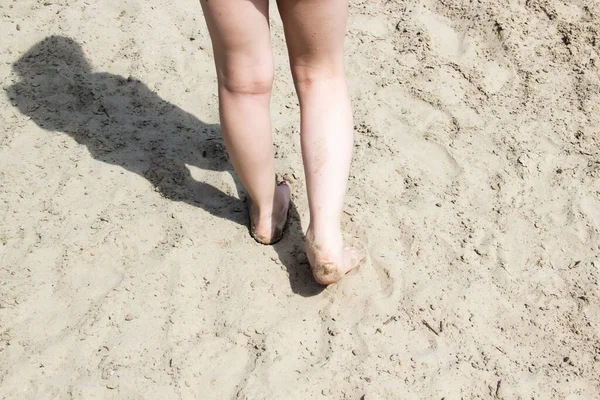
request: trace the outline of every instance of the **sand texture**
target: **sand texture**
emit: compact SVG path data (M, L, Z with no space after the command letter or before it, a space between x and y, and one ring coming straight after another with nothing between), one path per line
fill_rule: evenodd
M293 206L284 240L272 247L259 245L248 235L245 196L234 175L220 133L212 49L200 7L196 1L38 0L3 0L0 4L0 264L0 399L29 399L599 399L600 395L600 4L595 0L495 0L351 1L346 60L354 110L356 142L344 220L344 230L366 253L363 266L327 289L313 282L302 247L308 212L299 142L299 110L289 70L281 22L273 3L272 34L276 68L272 113L277 169L293 185Z

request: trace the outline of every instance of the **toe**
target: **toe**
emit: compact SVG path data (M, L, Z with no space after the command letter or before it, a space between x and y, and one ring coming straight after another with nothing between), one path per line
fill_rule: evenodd
M364 256L361 252L356 249L352 247L345 247L344 252L344 274L348 273L351 270L359 266L362 261L364 260Z
M283 196L285 202L288 206L291 198L291 190L290 186L287 181L283 180L278 184L278 187Z

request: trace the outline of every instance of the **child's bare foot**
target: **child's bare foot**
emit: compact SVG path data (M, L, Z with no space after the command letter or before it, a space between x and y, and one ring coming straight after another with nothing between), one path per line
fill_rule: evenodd
M267 245L273 244L279 241L282 237L287 220L290 200L291 196L289 186L286 181L282 181L276 188L274 203L271 207L265 207L264 211L259 209L254 203L250 202L250 231L253 238L260 243Z
M315 235L310 227L306 236L306 253L315 279L319 284L328 285L337 282L348 272L359 265L363 258L356 249L344 245L341 234L328 238L319 238L315 239Z

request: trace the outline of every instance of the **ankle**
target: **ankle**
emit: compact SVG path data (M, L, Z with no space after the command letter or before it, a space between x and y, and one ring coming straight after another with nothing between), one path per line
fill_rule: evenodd
M252 201L254 205L254 214L257 218L262 219L269 219L280 211L285 208L286 204L285 197L283 193L276 186L272 197L268 198L264 198L261 202Z
M310 224L307 231L306 237L309 242L323 248L339 247L343 245L343 240L341 230L338 224L329 224L322 226L315 226Z

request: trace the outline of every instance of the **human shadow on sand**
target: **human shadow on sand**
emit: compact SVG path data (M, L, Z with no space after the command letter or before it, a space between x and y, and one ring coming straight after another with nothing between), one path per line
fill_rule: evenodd
M93 73L78 43L67 37L51 36L38 43L13 64L13 70L21 79L7 89L8 96L14 106L45 130L65 132L79 143L85 145L95 159L111 164L118 165L147 179L163 197L176 201L182 201L202 208L215 216L248 226L248 214L244 201L225 193L209 184L193 179L186 164L213 171L227 171L234 177L239 195L245 195L239 182L233 173L221 135L219 125L205 123L176 106L162 99L139 80L106 73ZM323 289L314 282L303 254L304 237L296 208L291 204L290 221L283 240L274 246L283 265L288 269L292 291L305 297L317 294Z

